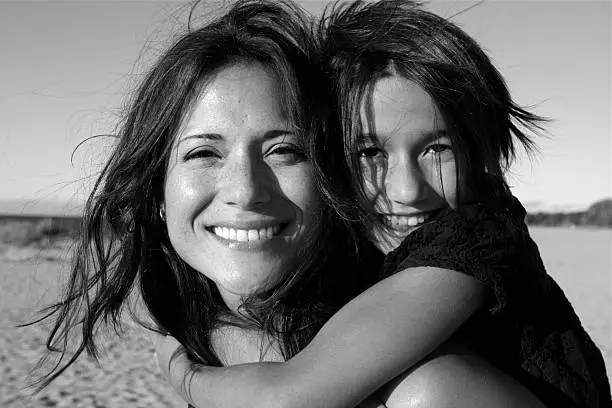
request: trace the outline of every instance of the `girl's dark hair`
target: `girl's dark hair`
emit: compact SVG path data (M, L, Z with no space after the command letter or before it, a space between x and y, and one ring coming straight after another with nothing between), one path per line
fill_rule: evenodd
M545 119L527 111L513 102L503 78L474 39L448 20L422 9L422 3L407 0L379 0L374 2L358 1L337 4L326 10L319 26L319 32L323 46L323 56L334 84L340 116L342 138L332 133L319 134L313 144L323 153L314 157L318 171L335 177L323 177L324 190L340 213L348 218L371 222L375 220L361 185L361 172L354 143L363 130L360 109L365 102L366 120L370 129L374 129L371 104L374 87L379 79L397 75L422 87L433 99L447 124L455 155L459 185L466 185L469 190L480 196L490 194L493 189L509 191L504 175L515 157L516 143L520 143L529 154L535 150L535 144L524 130L539 131Z
M263 330L277 339L286 359L303 348L329 316L362 288L354 274L358 269L351 267L354 246L350 239L337 239L340 234L349 235L331 208L324 206L319 215L318 235L304 248L295 268L264 292L253 294L240 309L240 316L232 316L213 282L181 260L171 245L159 210L163 199L164 178L173 140L184 118L205 86L222 68L241 63L260 63L276 77L286 116L307 139L323 129L329 89L321 72L310 21L300 9L286 1L268 0L236 1L225 14L198 29L190 30L162 55L145 77L134 95L119 131L119 140L86 203L70 277L63 300L47 309L42 319L54 317L55 323L47 341L47 350L61 353L54 368L38 381L40 390L65 370L84 350L96 359L99 353L94 334L102 324L111 326L120 333L122 312L125 308L136 318L132 296L140 296L155 323L153 329L168 333L180 341L192 361L209 365L222 365L211 345L211 332L221 324L245 325ZM68 344L80 325L80 334L75 353L68 357Z

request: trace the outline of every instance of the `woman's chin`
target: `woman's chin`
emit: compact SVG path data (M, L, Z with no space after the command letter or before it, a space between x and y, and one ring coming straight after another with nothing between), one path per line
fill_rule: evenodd
M259 281L249 281L247 282L237 282L225 283L221 285L217 283L217 287L225 303L231 310L236 311L246 298L257 292L262 288L266 287L267 282Z

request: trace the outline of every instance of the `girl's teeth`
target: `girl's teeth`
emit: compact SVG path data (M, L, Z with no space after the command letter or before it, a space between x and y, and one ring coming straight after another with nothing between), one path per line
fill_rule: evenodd
M404 226L413 227L424 223L426 219L426 215L410 216L394 216L389 217L392 227L402 227Z
M264 240L273 238L277 234L280 229L280 225L277 225L260 229L249 229L251 230L236 229L225 227L213 227L213 233L225 239L240 242L247 242Z

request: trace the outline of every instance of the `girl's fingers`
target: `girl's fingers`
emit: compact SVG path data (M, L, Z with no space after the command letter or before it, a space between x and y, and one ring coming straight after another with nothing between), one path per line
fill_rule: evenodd
M165 356L170 357L174 352L181 344L174 338L170 336L156 335L154 339L154 344L156 352Z
M190 369L190 364L189 360L184 352L176 353L181 345L176 339L170 336L165 336L155 333L152 338L155 349L155 356L159 369L164 377L178 394L187 402L191 403L189 398L185 381Z
M374 395L371 395L359 404L357 408L386 408L386 405L378 398Z
M165 336L155 333L153 336L153 341L155 349L155 354L158 366L160 370L166 379L172 382L172 377L170 368L172 368L172 374L175 374L175 370L180 370L184 365L181 359L186 359L185 355L181 353L175 354L176 350L180 347L180 343L177 340L170 336Z

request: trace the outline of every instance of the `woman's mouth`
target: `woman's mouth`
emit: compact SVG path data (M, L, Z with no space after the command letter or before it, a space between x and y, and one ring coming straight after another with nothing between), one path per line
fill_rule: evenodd
M270 240L279 234L289 223L284 223L282 224L277 224L261 228L241 229L229 227L215 226L207 227L208 231L221 238L229 241L244 242L258 242Z

